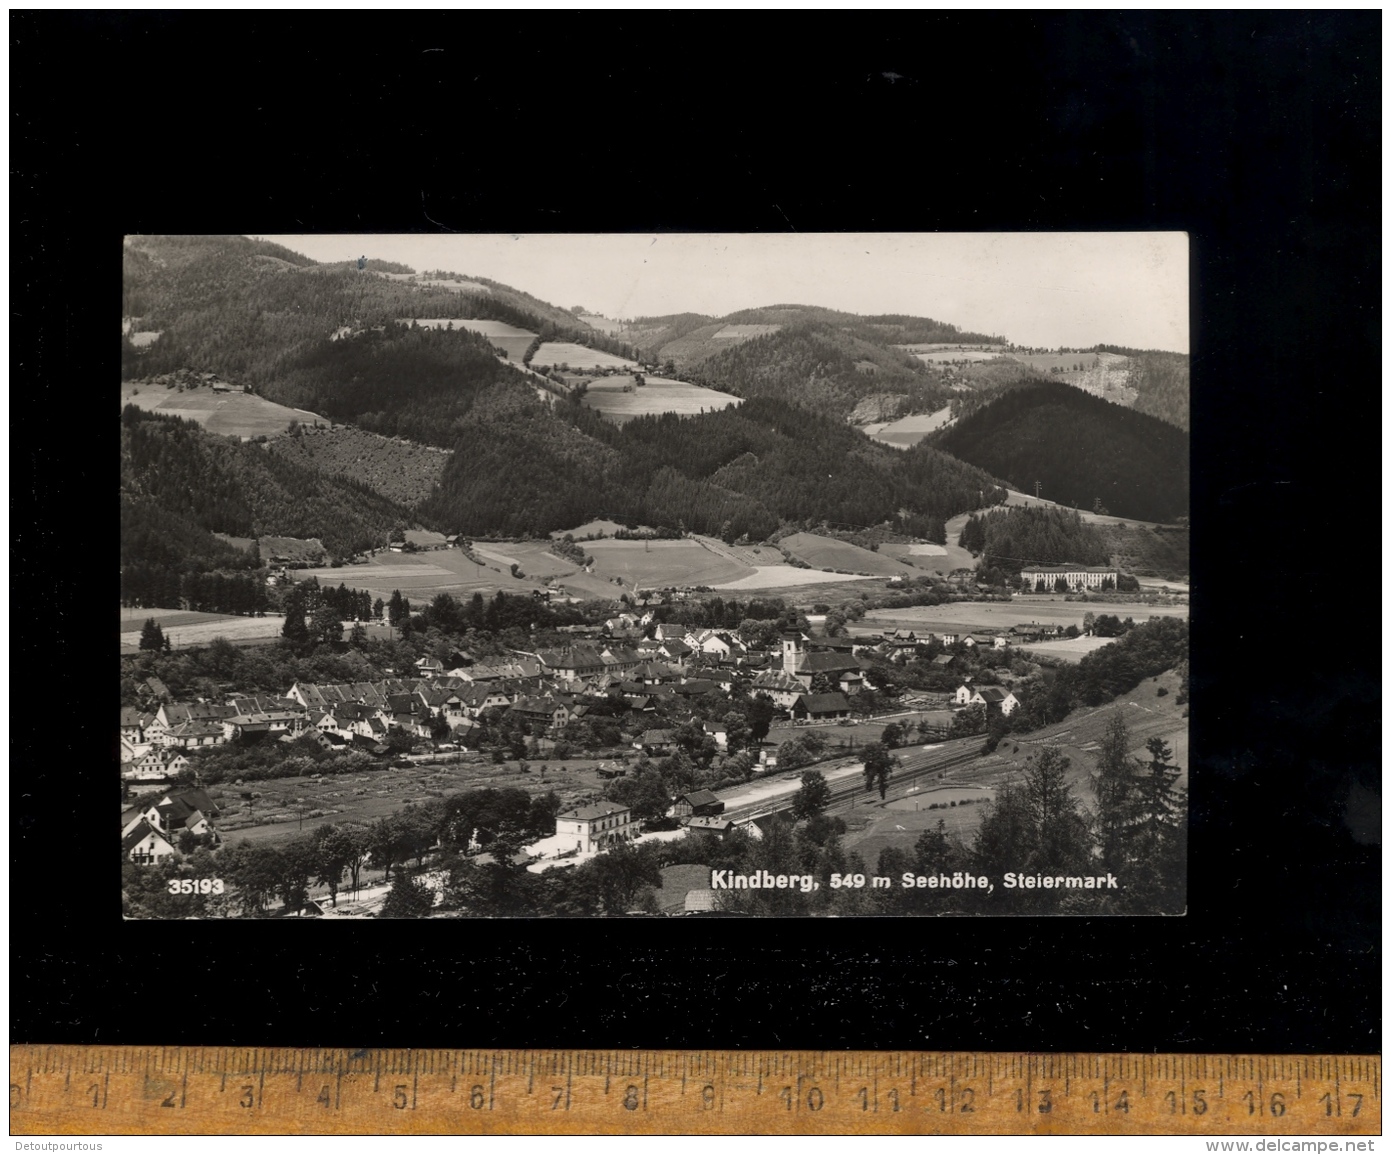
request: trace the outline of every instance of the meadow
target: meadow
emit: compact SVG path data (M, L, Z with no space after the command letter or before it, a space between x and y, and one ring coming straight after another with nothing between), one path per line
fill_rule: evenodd
M1063 639L1047 642L1029 644L1021 647L1031 654L1055 658L1067 662L1078 662L1086 655L1116 640L1115 638L1089 637L1084 636L1073 639Z
M489 595L500 588L509 592L528 592L538 584L532 580L512 578L507 565L491 564L477 565L460 550L433 550L419 554L379 552L365 564L299 571L294 574L299 581L314 576L322 583L336 586L341 583L351 588L367 589L373 598L389 599L393 591L398 589L415 604L422 604L438 593L446 592L464 600L477 590Z
M137 653L141 630L145 618L156 617L171 647L204 646L219 636L238 642L280 638L284 620L282 615L268 614L262 617L250 617L192 613L177 611L123 608L119 650L123 655ZM139 616L133 619L125 618L128 612Z
M995 352L953 349L928 352L914 352L910 354L927 364L949 363L963 361L972 362L988 361L1000 358L1003 354Z
M612 368L633 369L638 367L635 362L598 350L570 342L545 342L539 348L531 362L533 366L553 368L568 364L572 370Z
M630 589L634 584L645 589L704 585L713 587L750 576L751 569L707 549L693 539L633 541L605 540L586 543L584 548L595 558L595 571L603 577L620 577Z
M851 626L851 633L890 631L900 627L910 629L925 628L939 632L948 627L966 631L979 628L1001 629L1024 623L1080 627L1085 612L1113 614L1120 618L1133 617L1137 623L1158 616L1188 618L1188 606L1163 606L1066 602L1061 595L1030 595L1014 598L1009 602L959 602L939 605L869 610L861 623Z
M904 564L898 560L840 540L809 533L796 533L783 538L778 543L789 555L819 570L842 570L850 573L889 577L904 573Z
M291 421L331 424L328 419L308 411L286 407L252 394L216 393L210 387L181 391L127 382L121 387L121 405L133 404L138 408L195 422L211 433L237 437L273 436L284 433Z
M931 414L918 414L904 417L890 423L876 423L862 427L864 432L873 440L895 447L904 448L915 445L930 433L945 426L951 419L951 407L947 406Z
M1061 371L1071 371L1077 367L1088 368L1094 366L1114 368L1127 364L1129 359L1125 356L1111 353L1069 353L1047 354L1026 354L1016 352L1008 354L1010 358L1042 372L1049 372L1055 368Z
M817 569L805 569L783 564L756 568L753 574L712 586L719 591L758 591L769 596L786 596L795 600L804 592L804 587L836 587L834 591L818 589L817 599L833 602L852 599L862 595L863 587L854 587L850 583L882 580L881 578L830 573Z
M520 366L524 355L537 334L501 321L447 318L416 318L414 323L426 328L446 329L452 326L455 330L464 329L483 335L494 345L507 353L509 361Z
M577 317L590 327L611 336L621 335L625 328L623 322L611 320L601 315L582 313Z
M605 419L620 425L633 417L650 414L672 413L687 415L722 409L742 404L742 399L726 393L662 377L647 376L644 385L625 392L624 388L632 386L633 378L630 374L597 379L589 384L582 398L583 404L599 412Z

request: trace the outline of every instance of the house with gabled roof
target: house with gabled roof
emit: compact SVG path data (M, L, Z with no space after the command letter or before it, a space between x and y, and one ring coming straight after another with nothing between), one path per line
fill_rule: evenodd
M141 820L124 833L122 839L122 852L124 858L135 864L157 864L175 856L176 851L166 837L147 822Z
M172 694L162 680L152 675L139 684L138 689L141 694L162 702L172 701Z
M725 808L725 803L709 790L702 789L685 794L677 798L668 812L669 815L679 818L711 816L721 814Z
M674 742L674 732L668 729L653 729L645 731L634 740L633 747L649 755L660 755L669 752Z
M982 705L988 712L997 711L1006 716L1012 714L1021 704L1012 692L998 687L982 687L971 697L971 705Z
M760 674L751 681L750 690L751 694L765 694L778 706L784 709L790 709L796 699L806 691L807 687L803 682L780 669L772 669Z
M186 829L194 834L215 833L211 820L222 813L205 790L198 788L179 788L150 795L122 814L122 834L127 835L142 822L167 837L173 837Z
M122 779L133 782L150 782L171 781L190 766L189 760L172 748L158 745L146 747L145 752L133 758L122 767Z
M538 697L521 698L509 707L508 714L519 716L529 722L540 722L555 730L563 729L571 714L564 704L553 699Z
M850 705L844 694L839 692L819 694L802 694L793 704L790 711L794 718L813 720L818 720L848 717L850 713Z
M177 725L159 735L158 741L161 745L186 749L202 748L223 744L227 739L223 726L219 724L196 722L186 722Z
M142 743L144 739L145 714L133 707L123 707L121 711L120 726L120 736L135 743Z

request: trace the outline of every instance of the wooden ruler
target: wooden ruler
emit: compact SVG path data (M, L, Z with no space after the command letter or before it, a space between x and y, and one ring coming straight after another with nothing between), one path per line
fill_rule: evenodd
M10 1052L10 1127L14 1135L243 1134L1009 1134L1378 1135L1381 1128L1380 1058L1375 1056L912 1052L291 1049L13 1046Z

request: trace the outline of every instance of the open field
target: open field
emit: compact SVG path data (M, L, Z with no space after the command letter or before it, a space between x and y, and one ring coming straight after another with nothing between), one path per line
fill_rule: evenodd
M500 588L509 592L528 592L538 584L530 580L512 578L506 566L477 566L460 550L440 550L416 555L379 552L367 564L296 571L296 577L302 580L314 575L322 583L367 589L372 596L389 599L395 589L419 605L441 591L465 599L477 590L489 595Z
M782 326L777 324L727 324L714 333L711 339L722 341L741 341L778 332Z
M931 543L900 544L896 543L882 543L878 552L900 562L905 566L930 573L947 574L957 569L970 568L976 563L969 552L953 544L944 546Z
M491 293L490 287L482 283L468 280L454 280L431 278L427 278L414 274L386 274L389 278L410 281L425 286L459 292L480 293Z
M755 591L767 597L781 597L790 603L810 605L823 602L832 605L862 597L867 589L876 588L863 583L883 582L883 578L833 574L817 570L807 570L785 565L760 568L750 577L714 587L721 592L736 591Z
M1096 366L1107 368L1115 368L1126 365L1130 359L1122 355L1105 352L1094 353L1029 354L1014 352L1007 355L1013 360L1021 362L1033 369L1047 373L1054 369L1069 371L1078 366L1085 368Z
M1034 643L1019 647L1028 653L1058 659L1069 662L1078 662L1084 656L1113 642L1118 639L1089 636L1084 636L1073 639L1063 639L1040 643Z
M633 376L624 375L597 379L588 385L581 402L616 424L622 424L633 417L648 414L673 413L685 415L717 410L742 404L742 399L726 393L662 377L647 376L643 386L624 392L624 387L632 385Z
M1168 590L1176 593L1187 594L1191 592L1189 583L1181 581L1172 581L1155 577L1137 577L1137 581L1144 590Z
M142 332L133 332L128 334L129 341L135 348L144 348L154 344L159 339L162 331L144 331Z
M949 363L965 361L972 362L995 360L1001 358L1004 354L995 352L972 350L941 350L911 354L927 364Z
M132 404L142 409L196 422L212 433L237 437L272 436L284 433L290 421L331 423L328 419L308 411L286 407L252 394L216 393L209 387L180 391L161 387L123 382L121 389L121 406Z
M756 590L769 596L787 596L796 600L804 587L838 585L842 583L876 581L882 579L871 577L828 573L821 570L809 570L787 565L776 565L765 567L758 567L753 575L713 586L720 591L747 591ZM832 600L839 600L859 596L853 592ZM831 598L830 594L819 593L818 599Z
M728 544L716 538L691 533L691 538L698 541L706 548L739 564L755 568L784 564L782 554L776 545L762 544L748 545Z
M951 407L947 406L933 413L907 416L889 423L874 423L861 428L872 439L881 443L900 448L911 447L923 439L927 434L945 426L951 420Z
M904 564L895 558L886 556L840 540L809 533L796 533L783 538L777 544L792 556L818 569L844 570L852 573L888 577L900 575L904 572Z
M1004 354L1007 346L1000 344L976 344L956 342L946 343L916 342L918 343L897 344L890 347L912 354L931 353L949 351L965 351Z
M638 368L635 362L598 350L570 342L547 342L542 344L532 359L532 364L538 367L557 367L565 363L575 370L593 368L614 368L633 369Z
M954 803L987 801L993 798L994 791L987 787L971 785L961 786L938 786L919 790L909 787L903 798L887 802L885 808L892 811L907 812L918 812L949 807Z
M447 329L451 327L456 330L465 329L483 335L495 346L507 352L509 361L520 366L526 350L538 334L501 321L491 320L447 318L415 318L414 323L427 328ZM403 319L403 323L410 323L409 319Z
M535 796L554 788L566 807L597 796L604 783L595 773L599 760L556 761L539 758L527 763L530 772L521 774L518 763L423 763L407 769L390 768L318 778L294 778L251 781L240 788L227 781L211 788L210 793L225 813L218 825L229 845L243 840L280 845L300 834L301 820L305 833L322 824L352 822L367 823L390 814L412 801L419 803L463 790L500 787L523 788ZM246 790L257 796L248 801L239 796ZM311 818L309 811L323 812Z
M626 328L622 322L611 320L601 315L583 313L578 315L578 319L597 331L613 336L622 334Z
M563 538L567 532L578 541L590 535L604 534L610 536L618 530L624 527L618 522L602 519L597 519L567 531L553 531L550 536L556 539Z
M1184 618L1189 616L1188 606L1153 606L1141 604L1112 604L1065 602L1060 595L1029 595L1014 598L1009 602L962 602L928 606L869 610L861 623L850 625L852 634L879 632L900 627L941 629L949 626L968 631L976 627L1002 629L1015 624L1030 622L1052 625L1080 625L1086 612L1113 614L1121 618L1132 617L1139 622L1158 616Z
M483 564L475 564L462 550L435 550L416 555L379 552L367 564L301 571L300 577L316 576L323 583L368 589L374 597L388 597L395 588L418 604L442 591L464 599L476 591L529 592L550 577L568 596L616 598L624 589L705 586L716 588L762 589L769 585L788 586L810 582L841 580L834 576L778 564L760 583L760 571L694 539L640 541L606 538L581 544L596 559L592 572L586 572L572 561L552 553L549 541L474 543L472 550ZM514 579L509 570L516 563L524 576ZM780 556L770 547L764 548L770 556Z
M141 610L130 611L124 608L120 638L121 654L137 653L141 628L146 618L162 614L176 614L180 618L199 618L204 620L169 625L161 621L161 627L171 647L203 646L220 636L232 641L271 640L280 637L284 620L283 615L267 614L264 618L205 614L191 614L175 611ZM124 617L128 611L141 615L132 622Z
M642 588L660 588L670 586L716 586L750 576L750 569L706 549L697 541L690 539L663 541L629 541L605 540L586 543L585 548L595 559L595 569L600 575L621 577L630 586L635 583Z
M121 632L139 631L146 620L152 618L166 631L171 627L183 627L221 621L246 621L242 616L161 608L142 608L121 606L120 611Z

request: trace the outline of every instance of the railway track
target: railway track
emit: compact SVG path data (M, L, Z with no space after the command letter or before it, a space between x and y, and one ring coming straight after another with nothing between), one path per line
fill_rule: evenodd
M977 739L963 739L971 748L939 749L900 754L900 764L890 778L889 788L892 793L926 776L967 763L978 756ZM790 808L800 785L788 782L788 792L724 812L721 817L743 824ZM862 777L856 776L834 784L826 810L830 812L847 807L866 793Z

